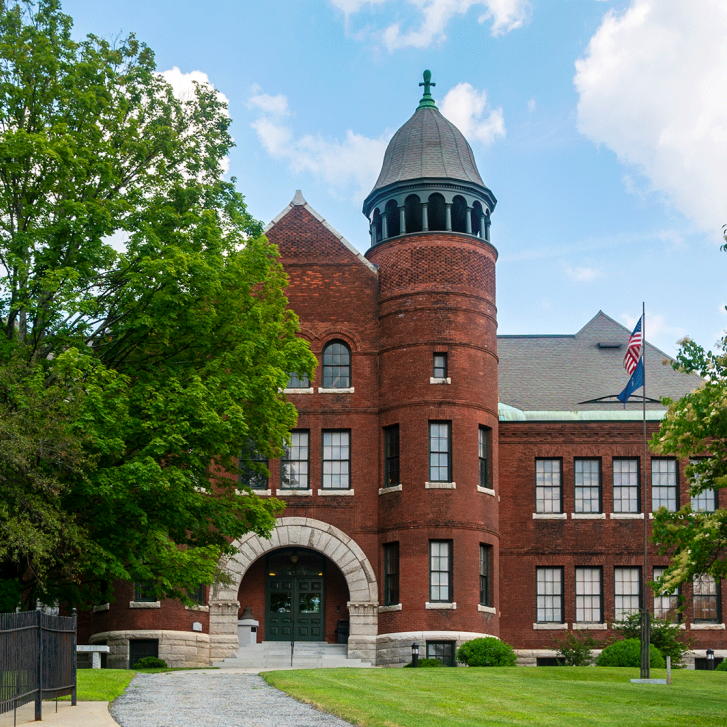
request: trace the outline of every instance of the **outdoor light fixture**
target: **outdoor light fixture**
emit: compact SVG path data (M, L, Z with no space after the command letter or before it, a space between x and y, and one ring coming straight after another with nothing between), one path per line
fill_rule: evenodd
M419 646L416 642L411 645L412 657L412 667L417 668L419 659Z
M294 554L290 556L290 558L291 562L295 564L296 563L298 562L299 558L297 554Z
M707 670L714 670L715 668L714 654L714 650L710 648L706 649L707 661Z

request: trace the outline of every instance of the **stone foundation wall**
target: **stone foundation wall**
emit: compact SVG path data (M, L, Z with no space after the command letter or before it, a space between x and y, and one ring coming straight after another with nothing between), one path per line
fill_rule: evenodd
M125 669L129 667L129 641L136 639L157 639L159 643L158 657L164 660L169 667L205 667L211 665L210 654L210 638L208 634L191 632L160 630L130 630L102 632L95 634L91 637L91 644L105 642L110 649L107 659L107 668Z
M387 666L392 667L403 666L411 661L411 647L414 642L419 644L419 653L420 659L426 657L426 641L455 641L455 650L464 643L476 638L492 636L492 634L471 632L447 631L409 631L379 635L376 639L376 665L381 666Z

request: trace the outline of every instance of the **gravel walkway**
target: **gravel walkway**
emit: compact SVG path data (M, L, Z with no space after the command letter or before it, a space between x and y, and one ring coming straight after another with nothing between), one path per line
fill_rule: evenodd
M352 727L350 723L301 703L270 686L259 675L188 671L138 675L134 678L126 692L114 702L110 710L113 717L122 727Z

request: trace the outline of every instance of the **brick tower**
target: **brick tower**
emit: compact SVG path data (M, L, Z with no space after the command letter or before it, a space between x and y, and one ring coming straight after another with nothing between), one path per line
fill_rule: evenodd
M402 126L389 143L378 180L362 207L370 224L371 246L365 256L379 268L379 409L383 463L379 494L379 537L384 560L382 578L383 596L379 619L379 661L401 661L410 648L412 632L423 633L431 653L440 639L444 649L452 649L453 642L486 634L499 635L498 553L499 549L498 484L498 403L495 288L496 251L490 242L490 215L497 201L480 177L471 148L459 130L440 114L430 93L431 73L424 72L424 94L413 116ZM399 593L392 593L389 583L398 583Z

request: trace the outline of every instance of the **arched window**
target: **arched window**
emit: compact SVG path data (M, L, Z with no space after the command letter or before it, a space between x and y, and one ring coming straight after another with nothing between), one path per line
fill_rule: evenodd
M422 208L420 200L417 195L411 195L406 198L405 203L406 218L405 219L407 233L416 233L422 231Z
M351 385L351 355L349 347L344 343L340 341L333 341L326 345L323 351L323 379L322 384L323 388L349 388Z
M465 200L462 196L456 195L453 200L452 211L452 230L456 232L465 233L467 232L466 218L467 212L467 204Z
M380 212L378 208L374 211L373 222L373 226L372 239L371 241L372 245L376 245L382 241L382 220Z
M471 224L472 234L484 238L484 224L482 207L479 201L475 201L472 208L471 215Z
M387 219L388 237L395 237L400 235L400 215L396 201L390 199L385 208Z
M438 193L434 193L429 196L428 205L428 218L430 231L443 231L446 229L445 218L445 204L444 197Z

